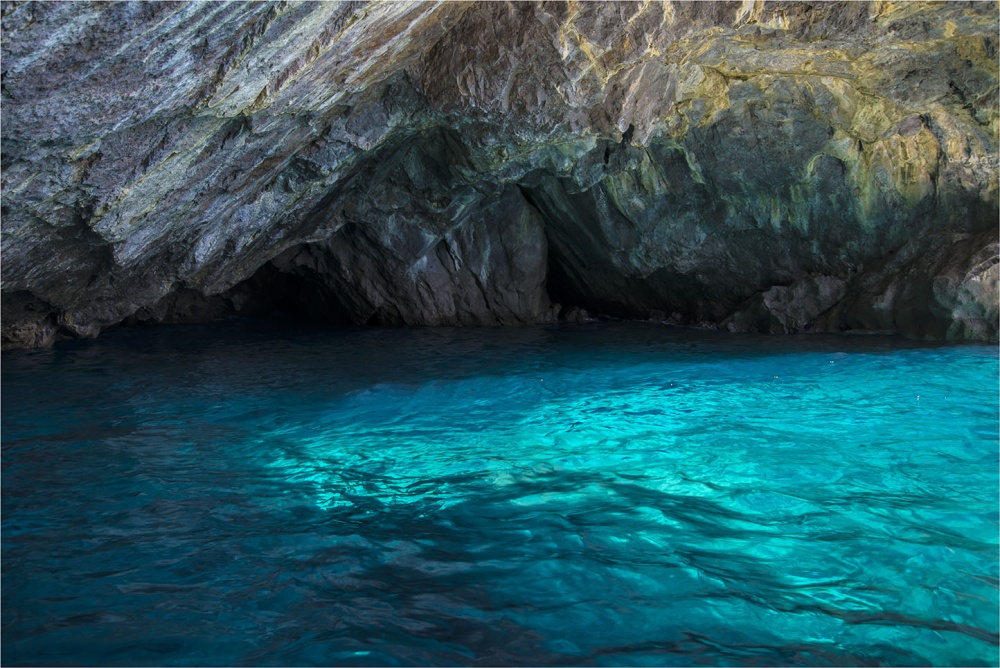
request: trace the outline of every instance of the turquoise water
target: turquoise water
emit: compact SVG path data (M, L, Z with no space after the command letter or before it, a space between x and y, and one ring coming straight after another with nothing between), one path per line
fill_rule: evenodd
M415 665L996 665L998 661L998 358L996 346L946 346L868 337L738 337L640 324L608 324L513 329L426 329L286 330L263 324L120 330L43 351L4 353L2 360L2 661L4 665Z

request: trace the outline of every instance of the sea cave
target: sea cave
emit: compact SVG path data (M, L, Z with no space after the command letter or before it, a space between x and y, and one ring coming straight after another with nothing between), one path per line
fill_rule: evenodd
M1000 658L1000 356L999 11L995 2L785 1L207 1L1 2L0 421L2 452L1 664L8 666L497 666L996 665Z

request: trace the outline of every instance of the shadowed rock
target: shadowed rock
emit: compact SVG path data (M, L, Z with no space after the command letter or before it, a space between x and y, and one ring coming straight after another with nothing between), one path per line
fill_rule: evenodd
M279 312L338 323L499 324L546 321L562 312L635 318L670 314L670 322L776 332L876 329L929 338L997 339L997 12L989 3L754 2L535 3L3 3L2 337L4 347L44 346L61 337L90 336L117 322L192 321Z

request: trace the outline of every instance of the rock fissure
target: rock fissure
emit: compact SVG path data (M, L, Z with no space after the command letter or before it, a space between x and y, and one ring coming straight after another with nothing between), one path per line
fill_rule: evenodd
M50 4L3 4L2 346L39 346L122 323L173 322L275 314L337 323L504 324L608 316L768 332L876 330L930 338L997 339L997 180L997 13L989 5L783 2L545 3L174 3Z

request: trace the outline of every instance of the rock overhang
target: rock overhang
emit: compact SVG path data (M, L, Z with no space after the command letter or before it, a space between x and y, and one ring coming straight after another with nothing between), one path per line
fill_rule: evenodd
M255 311L250 286L259 286L257 310L267 310L267 275L316 295L313 316L364 323L491 324L545 321L559 316L559 304L635 319L666 313L679 323L775 331L874 329L939 338L996 339L997 107L997 13L986 4L754 2L736 3L110 3L5 3L3 7L3 345L38 345L62 336L90 335L127 319L204 319Z

